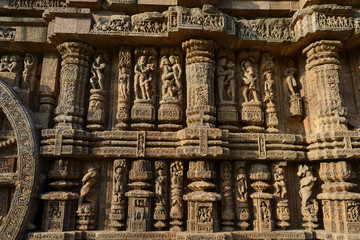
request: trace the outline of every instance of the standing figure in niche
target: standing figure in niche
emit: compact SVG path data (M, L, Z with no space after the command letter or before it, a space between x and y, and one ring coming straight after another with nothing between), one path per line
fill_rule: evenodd
M256 82L257 78L255 74L254 70L250 62L251 61L246 60L244 61L243 61L241 65L242 67L242 76L245 86L245 88L243 92L243 96L245 100L245 102L250 102L256 101L254 102L259 102L257 95L256 86ZM254 98L249 101L250 96L250 92Z
M264 88L265 96L263 101L265 102L269 102L269 104L272 104L272 102L274 95L273 90L274 80L272 79L272 75L271 71L266 71L264 74L265 79Z
M105 60L101 54L98 54L95 59L96 60L92 63L91 70L91 71L93 75L90 79L90 82L93 89L104 89L104 76L103 71L106 66Z
M310 169L307 165L299 165L298 171L297 174L298 177L301 177L300 184L300 189L299 194L302 199L301 203L302 209L306 209L306 206L308 201L312 194L312 188L317 179L318 178L314 177Z
M80 191L80 195L78 201L78 205L80 206L86 199L88 202L92 202L94 200L88 199L91 191L92 189L95 185L98 179L98 172L96 168L92 167L91 166L88 170L88 171L84 176L82 180L82 183L83 185Z
M119 98L124 100L128 99L129 95L130 87L130 76L129 71L125 66L121 66L119 70L119 76L118 80L119 86Z
M225 100L224 97L224 89L226 74L227 73L225 69L226 63L226 58L222 58L217 61L217 67L216 71L217 75L218 91L219 98L220 102L223 102Z
M24 59L24 70L22 76L23 74L23 84L24 84L23 88L24 88L30 92L32 90L34 83L31 81L36 79L34 77L33 79L30 73L34 67L34 57L30 54L26 54L26 55Z
M274 182L275 191L274 195L280 197L284 199L287 193L285 180L284 175L284 169L278 166L275 167L274 177L275 183Z
M228 86L226 91L228 100L232 102L235 102L235 65L232 61L228 61L228 62L226 65L226 76L225 85Z
M162 169L158 169L158 176L155 182L156 201L156 203L164 203L165 191L165 186L166 180L165 171Z
M288 62L289 67L287 68L286 69L284 73L285 79L285 81L288 87L291 94L291 95L295 95L296 94L294 89L297 85L296 80L294 76L294 75L298 73L297 68L294 67L294 63L291 59L289 63Z
M152 81L152 77L150 76L150 72L155 70L155 64L150 62L154 61L152 56L151 56L147 59L146 55L141 55L143 56L140 56L136 65L135 66L134 70L135 74L134 79L135 99L138 100L138 99L149 100L151 99L151 93L150 95ZM139 97L139 93L140 89L142 94L141 98Z
M179 59L179 57L174 55L171 55L169 58L170 62L172 66L172 70L174 74L175 84L176 87L180 94L181 85L181 81L182 71Z
M238 194L238 201L242 201L247 199L246 182L246 177L244 172L240 171L239 171L236 177L236 190Z
M172 67L170 66L170 62L168 58L165 56L163 56L161 60L160 67L161 68L163 72L162 73L161 79L163 83L162 86L162 100L164 100L166 99L174 96L174 90L175 84L174 73Z

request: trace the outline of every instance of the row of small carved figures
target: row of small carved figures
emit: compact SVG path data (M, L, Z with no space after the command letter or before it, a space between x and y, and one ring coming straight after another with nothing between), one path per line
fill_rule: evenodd
M222 16L218 16L216 15L214 16L210 15L202 16L204 15L196 16L191 16L187 14L183 14L182 17L182 24L200 25L204 25L204 26L217 28L225 26L224 25L224 21Z
M294 32L290 27L284 26L272 26L274 27L263 25L249 25L241 24L239 29L239 33L240 37L257 38L281 39L283 39L290 40L294 38Z
M10 7L31 7L35 8L52 7L66 7L67 5L65 1L63 0L12 0L10 3Z
M101 31L130 31L131 29L131 25L130 20L122 19L114 19L107 22L107 20L99 20L94 26L94 30ZM155 33L165 33L167 30L167 23L165 22L140 21L137 21L133 26L133 30L134 32Z
M353 19L351 18L343 17L337 16L339 17L333 16L327 16L323 14L321 14L320 16L319 14L318 20L319 26L323 28L353 28L354 24L353 23Z

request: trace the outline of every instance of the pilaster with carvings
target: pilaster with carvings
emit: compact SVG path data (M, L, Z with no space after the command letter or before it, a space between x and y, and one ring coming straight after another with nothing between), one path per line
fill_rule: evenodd
M59 93L57 104L55 111L56 116L54 119L57 129L69 128L74 129L82 129L84 110L84 100L85 84L88 78L90 63L90 56L94 49L86 44L78 42L66 42L56 47L62 56Z
M187 105L186 114L187 118L186 122L188 127L205 126L214 127L216 119L215 115L216 113L214 92L215 92L214 80L215 66L214 56L215 48L215 43L211 40L204 40L190 39L182 44L182 48L186 50L186 69Z

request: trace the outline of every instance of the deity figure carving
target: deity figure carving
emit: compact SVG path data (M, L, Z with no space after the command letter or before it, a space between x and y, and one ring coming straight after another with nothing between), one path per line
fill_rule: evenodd
M247 185L245 171L243 171L243 168L239 168L236 174L236 178L235 189L238 202L239 201L247 201Z
M93 89L104 89L104 74L103 72L106 66L106 63L104 57L103 58L102 54L99 54L95 57L95 61L92 63L91 67L91 71L93 75L90 79L90 82Z
M285 82L290 92L290 111L293 117L294 116L302 116L303 114L302 101L299 93L296 92L297 83L295 77L295 76L298 72L298 71L293 60L291 58L288 62L288 66L284 72Z
M129 69L125 66L119 66L119 70L118 85L119 90L118 91L118 96L120 100L125 100L129 99L130 93L130 74Z
M288 65L288 66L284 72L285 79L285 83L286 83L291 94L292 95L296 95L295 89L294 89L297 85L297 83L295 77L295 76L298 72L297 67L296 69L295 64L293 60L289 60Z
M301 177L300 184L300 189L299 194L301 198L302 199L301 204L302 209L306 209L307 205L307 203L312 194L312 188L317 179L318 178L314 177L310 169L307 165L299 165L298 171L297 173L298 177Z
M97 182L98 178L98 170L94 167L90 167L87 172L82 179L82 187L80 191L80 195L78 201L78 205L80 206L85 202L93 203L95 201L94 200L91 195L92 195L94 189L93 188Z
M22 76L23 74L23 80L24 86L21 86L30 92L30 91L34 89L36 77L35 79L32 75L32 72L35 66L35 61L34 56L30 54L26 54L25 58L24 59L24 70Z
M226 58L222 58L217 60L217 68L216 68L218 87L218 93L220 102L227 101L234 102L235 100L235 66L234 62L230 61L229 60L228 62Z
M143 55L138 58L138 61L134 69L135 76L134 77L134 81L135 99L137 100L141 99L142 100L150 100L154 97L153 93L154 89L152 87L152 81L153 81L152 77L150 73L155 70L155 65L153 56L148 57L144 55Z
M274 93L273 90L274 81L272 76L272 72L270 71L266 71L264 74L265 81L264 84L264 89L265 95L263 100L266 104L267 101L269 104L273 104Z
M78 201L78 208L77 212L78 218L78 229L85 230L94 229L96 223L95 218L97 210L96 199L96 190L95 186L98 180L98 169L94 167L90 167L87 172L82 179L82 187L80 191L80 195Z
M312 190L313 186L317 179L318 178L314 177L310 167L306 165L299 165L297 175L300 179L300 187L299 194L301 198L301 212L303 216L303 222L304 220L303 226L307 229L312 230L318 226L317 222L318 220L317 215L319 207L316 199L311 198L312 194ZM324 215L326 215L326 209L324 206Z
M162 70L161 81L162 79L162 99L163 101L170 100L179 100L181 95L181 79L182 71L181 67L179 63L179 57L174 55L171 55L168 59L167 56L163 56L161 60L160 67Z
M166 205L167 199L167 184L166 163L163 161L156 161L155 164L156 177L155 180L155 203L154 218L156 221L154 225L154 227L160 230L166 227L166 223L165 221L167 217Z
M274 185L275 189L274 195L279 197L283 199L285 198L287 193L285 181L284 170L279 164L276 164L274 167L274 171L273 175L275 183L274 181Z
M242 77L244 85L243 96L245 100L245 102L259 102L257 94L256 85L257 76L256 75L252 65L250 61L248 60L244 60L241 65ZM252 97L251 99L250 95L251 93Z

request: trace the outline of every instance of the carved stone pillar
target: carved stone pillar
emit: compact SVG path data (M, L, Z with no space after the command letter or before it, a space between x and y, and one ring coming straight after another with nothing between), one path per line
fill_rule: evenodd
M358 185L347 181L355 178L355 175L351 168L350 163L343 161L337 162L321 162L320 167L319 176L325 182L321 187L324 191L318 195L317 198L322 200L324 229L330 232L357 234L359 233L360 225L360 194L358 193L350 192L351 189L356 187Z
M199 40L191 39L185 42L184 42L182 47L186 50L186 73L187 95L187 108L186 112L187 118L187 127L200 126L206 126L213 127L216 120L215 114L216 114L214 91L214 82L215 64L214 57L215 45L212 40Z
M51 165L48 176L49 178L54 180L48 185L55 190L41 195L41 198L44 202L44 209L42 225L42 230L45 231L53 232L70 231L75 230L75 221L76 201L79 197L79 194L68 190L78 186L78 181L72 181L80 178L79 172L75 168L71 161L63 159L56 159Z
M212 183L206 181L213 180L215 177L215 171L213 171L213 163L208 161L198 161L193 161L189 162L189 170L187 174L188 178L193 181L187 186L194 191L184 196L184 200L188 202L188 210L187 231L193 233L206 233L215 232L219 230L219 223L217 215L217 201L221 200L220 194L213 192L207 192L205 191L217 187Z
M128 191L125 195L128 199L128 216L127 225L128 231L135 232L142 232L151 230L151 199L154 195L154 193L146 189L150 188L151 184L147 182L152 179L152 175L151 162L147 160L136 160L132 162L132 166L129 175L130 180L133 182L128 185L134 190Z
M273 197L273 195L265 192L271 186L264 181L270 180L270 173L266 165L262 164L252 164L250 171L250 179L254 181L251 185L256 192L250 195L253 200L254 210L254 231L270 231L274 230L274 223L271 211L271 200Z
M308 108L310 118L313 123L311 127L311 133L317 133L335 131L347 130L345 123L347 111L343 105L339 87L340 77L340 66L339 57L337 53L343 44L339 41L322 40L311 44L302 51L307 56L306 65L305 81L306 89L305 97L307 98Z
M127 164L125 159L116 159L113 164L113 186L111 206L110 217L109 217L111 222L109 226L110 226L112 230L119 230L123 228L125 224L123 223L125 216L125 194L127 178Z
M58 129L65 128L82 129L84 110L84 94L85 84L88 78L89 72L89 57L93 52L92 47L80 42L66 42L56 47L62 56L60 79L60 85L58 101L55 111L56 116L54 120Z

